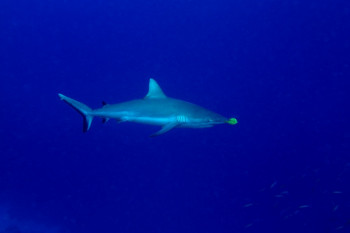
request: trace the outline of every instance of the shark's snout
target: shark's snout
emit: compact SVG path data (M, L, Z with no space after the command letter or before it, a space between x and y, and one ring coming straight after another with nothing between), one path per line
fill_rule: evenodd
M211 123L214 124L222 124L227 122L228 120L227 118L218 114L214 114L216 115L211 117L207 120Z

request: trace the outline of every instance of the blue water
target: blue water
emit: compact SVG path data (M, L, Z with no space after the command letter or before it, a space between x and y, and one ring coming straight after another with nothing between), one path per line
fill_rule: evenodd
M26 0L1 0L0 5L0 140L0 233L83 232L159 233L306 232L350 232L350 147L349 107L350 41L350 1L310 0L283 1L273 0L250 1L208 0L145 1L83 0L62 1ZM155 78L168 96L187 100L229 117L236 117L239 122L236 126L222 125L204 129L175 129L156 138L149 138L159 127L129 123L117 124L114 120L102 125L100 119L95 119L89 132L82 134L82 117L57 97L59 92L81 101L94 108L101 107L101 102L116 103L146 96L149 78Z

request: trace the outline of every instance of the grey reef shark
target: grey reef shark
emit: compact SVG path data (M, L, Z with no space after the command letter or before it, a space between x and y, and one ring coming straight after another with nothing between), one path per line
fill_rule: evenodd
M98 109L92 109L86 105L62 94L57 94L61 99L75 109L80 114L83 116L83 132L88 132L94 117L101 117L104 123L110 119L115 119L119 122L133 122L145 124L158 125L162 127L160 130L150 136L156 136L165 133L174 128L205 128L214 126L214 125L227 123L233 125L237 123L236 118L230 118L230 119L199 106L182 100L171 98L166 96L158 84L154 79L150 79L149 84L149 90L147 95L142 99L138 99L120 103L118 104L107 104L103 102L103 107Z

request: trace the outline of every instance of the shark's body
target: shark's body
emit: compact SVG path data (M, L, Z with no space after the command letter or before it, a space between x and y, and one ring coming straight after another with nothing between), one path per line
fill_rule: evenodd
M132 122L162 126L161 130L153 134L152 136L160 135L176 127L199 128L211 127L216 124L221 124L226 123L235 124L236 122L235 118L228 119L218 114L197 105L184 101L167 97L163 92L155 80L150 79L149 86L149 91L144 99L139 99L116 104L106 104L101 108L93 110L84 104L63 95L59 93L59 97L64 101L70 105L84 117L84 122L83 131L86 132L90 127L93 117L100 117L104 119L104 121L111 119L115 119L121 122Z

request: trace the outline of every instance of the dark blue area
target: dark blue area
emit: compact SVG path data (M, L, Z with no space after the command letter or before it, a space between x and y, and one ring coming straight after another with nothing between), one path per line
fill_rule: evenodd
M350 189L348 183L350 176L349 78L350 70L350 3L346 1L309 0L303 1L219 1L210 0L196 1L113 1L76 1L16 1L2 0L0 4L0 106L1 110L0 147L0 203L10 207L13 218L34 221L61 227L64 232L206 232L210 233L247 232L348 232L350 228ZM94 108L101 107L101 101L115 103L142 97L147 93L148 81L151 77L157 80L167 95L193 102L229 117L238 117L239 124L233 126L227 125L206 129L176 129L156 138L148 138L158 127L128 123L118 124L112 121L104 125L96 118L89 133L82 134L82 118L59 99L57 93L61 92Z

